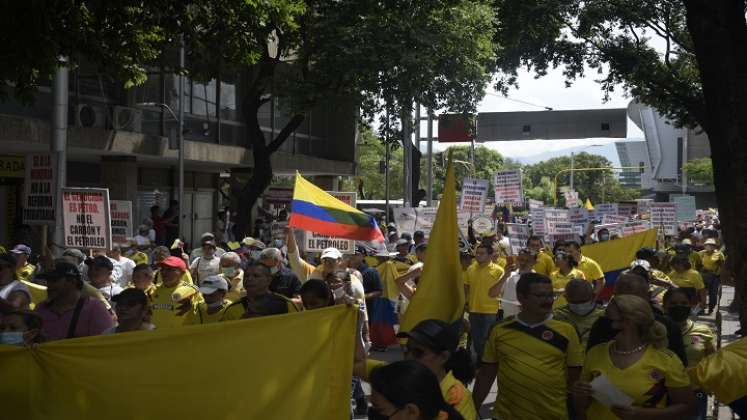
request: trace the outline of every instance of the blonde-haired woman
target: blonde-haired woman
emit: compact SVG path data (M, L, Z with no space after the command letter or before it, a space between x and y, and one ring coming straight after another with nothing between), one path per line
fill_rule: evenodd
M684 419L695 415L695 400L685 368L677 356L667 349L667 335L665 326L655 320L649 303L639 297L631 295L618 295L607 307L606 314L617 334L612 341L594 346L587 354L580 381L571 387L577 418L582 420L633 419ZM600 402L602 395L595 395L591 382L601 375L631 399L633 404L606 406Z

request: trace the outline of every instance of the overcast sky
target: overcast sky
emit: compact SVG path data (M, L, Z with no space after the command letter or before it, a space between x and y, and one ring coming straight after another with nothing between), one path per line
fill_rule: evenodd
M630 101L621 89L613 94L609 102L604 103L601 88L594 80L598 75L592 70L586 78L577 80L570 88L566 88L561 70L553 70L543 78L535 79L532 73L524 71L519 74L519 88L511 90L507 99L489 87L488 93L478 107L478 112L529 111L540 111L545 107L550 107L556 110L617 108L625 108ZM569 155L571 151L578 152L582 151L604 155L616 165L620 164L614 144L618 139L580 139L578 140L537 140L483 143L488 147L497 150L506 156L528 164L558 156ZM628 141L643 141L643 133L629 120L628 127ZM440 150L445 146L438 145L433 148ZM423 136L425 136L425 126L423 125Z

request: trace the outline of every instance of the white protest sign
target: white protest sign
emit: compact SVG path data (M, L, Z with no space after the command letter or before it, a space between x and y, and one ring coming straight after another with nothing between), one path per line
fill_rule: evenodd
M303 249L307 252L321 252L326 248L333 247L337 248L341 253L346 254L354 253L355 249L355 240L338 238L305 231L303 245ZM339 200L352 207L356 206L357 192L348 192L326 191L331 195Z
M594 226L594 232L599 240L599 231L603 229L607 230L611 237L614 233L615 234L620 237L624 236L624 223L611 223L607 224L603 224Z
M423 232L426 238L429 238L431 232L436 218L438 207L428 207L408 208L398 207L392 209L395 224L399 233L413 233L419 230ZM470 213L457 212L457 223L461 232L466 235L470 217ZM481 217L489 217L486 214Z
M623 226L623 236L626 237L636 233L643 232L647 230L651 229L651 222L644 220L638 220L634 221L630 221L626 222Z
M602 218L602 224L613 224L622 223L626 222L629 218L629 217L618 215L609 214L605 214Z
M530 214L532 221L532 228L534 235L544 236L546 231L545 226L545 213L544 208L538 208L530 210Z
M609 215L618 216L618 207L617 203L603 203L595 205L595 220L603 220L605 215Z
M280 240L285 241L286 237L287 226L288 222L287 221L281 222L277 221L272 223L271 228L271 237L275 240Z
M676 206L675 203L670 203L656 202L651 204L650 208L651 220L652 225L661 231L666 235L673 236L677 234Z
M62 201L64 236L64 246L69 247L91 249L111 249L111 229L109 196L108 189L80 188L62 188Z
M583 226L587 224L589 220L589 215L588 217L589 211L582 207L577 207L569 209L569 220L572 224L577 225L581 225Z
M579 196L577 191L566 191L568 192L564 192L564 196L566 205L566 207L570 209L571 208L578 207L579 205Z
M569 213L568 209L548 208L544 208L545 233L548 235L552 235L573 233L573 228L570 222Z
M480 216L472 219L472 226L475 233L482 235L490 233L494 230L494 226L493 221L490 217L484 216Z
M507 223L506 226L510 244L511 248L511 252L513 255L517 255L521 249L526 247L527 240L528 240L530 235L530 231L529 226L525 224L521 224Z
M529 199L528 201L528 205L530 210L534 209L543 208L545 203L539 200Z
M653 202L654 202L653 199L638 199L636 200L637 204L637 211L639 215L639 217L646 217L650 218L650 207Z
M128 201L110 200L110 207L111 225L112 243L121 245L126 244L133 235L133 225L132 202Z
M520 169L516 169L516 170L497 172L494 175L495 201L498 205L506 203L510 203L515 207L523 207L522 173Z
M670 195L670 201L676 204L676 217L678 222L692 221L696 220L697 216L695 197L687 195Z
M55 224L55 179L57 175L56 168L56 161L51 154L35 154L26 156L25 167L25 190L23 206L23 222L30 225L51 224Z
M464 178L462 185L460 208L461 211L465 212L482 214L484 211L489 181L485 180L469 178Z
M631 219L637 212L638 208L637 203L633 202L617 202L618 210L618 215L623 216L627 219Z

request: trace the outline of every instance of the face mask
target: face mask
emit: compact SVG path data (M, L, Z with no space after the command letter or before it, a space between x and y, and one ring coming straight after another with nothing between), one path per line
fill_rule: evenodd
M223 275L229 278L231 278L235 277L236 273L236 268L234 267L224 267L220 269Z
M271 274L273 275L277 274L280 270L276 265L275 267L271 267L270 270Z
M585 303L575 304L568 303L569 310L578 315L587 315L593 310L596 305L595 301L590 301Z
M338 288L333 290L333 295L335 300L342 298L344 294L344 286L343 288L342 286Z
M257 250L255 250L250 252L250 257L255 260L258 260L260 257L261 251Z
M672 320L676 322L682 322L686 320L689 316L691 312L691 308L689 306L681 305L675 305L668 308L667 313Z
M600 241L608 241L609 239L609 235L600 235Z
M23 332L4 332L0 334L0 344L22 346L24 343Z

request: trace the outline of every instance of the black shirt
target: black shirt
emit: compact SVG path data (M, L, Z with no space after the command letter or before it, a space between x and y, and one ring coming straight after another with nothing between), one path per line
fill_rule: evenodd
M363 263L358 268L363 278L362 284L363 282L364 291L366 294L379 291L383 291L383 288L379 273L376 269L369 267L367 264Z
M687 365L687 359L681 331L679 326L661 313L658 308L652 306L655 320L662 323L667 328L668 344L668 349L677 355L686 367ZM586 351L599 344L608 342L614 338L616 333L611 327L611 321L605 316L601 316L593 325L589 334L589 338Z
M290 270L284 267L282 267L273 277L272 281L269 287L270 291L276 293L280 294L290 299L294 297L294 295L299 295L302 284L296 275Z

